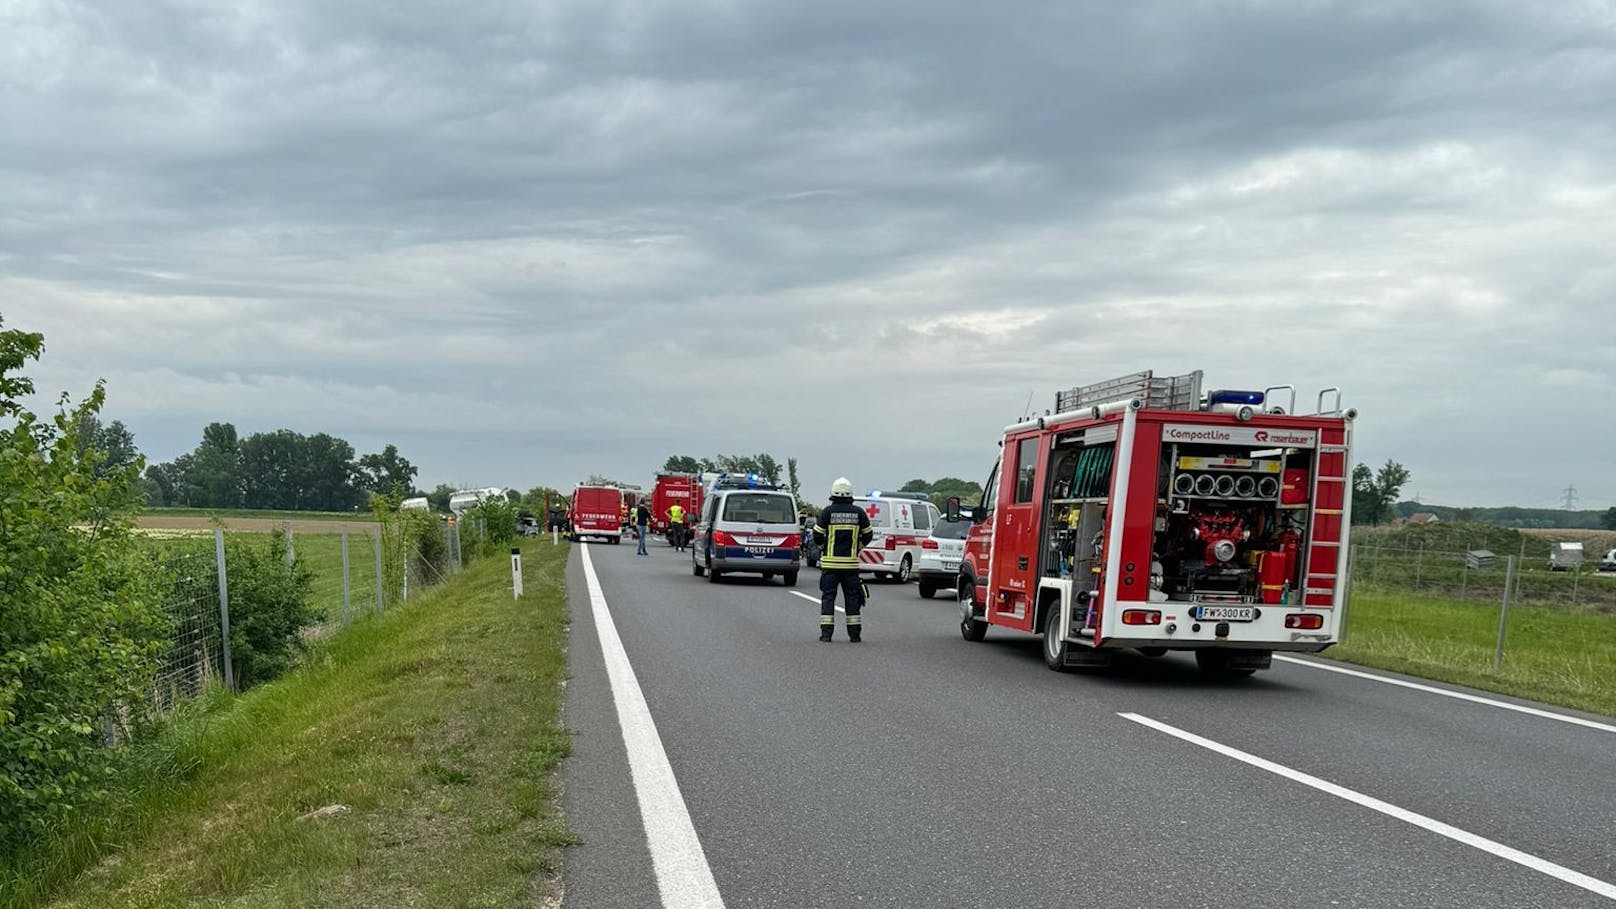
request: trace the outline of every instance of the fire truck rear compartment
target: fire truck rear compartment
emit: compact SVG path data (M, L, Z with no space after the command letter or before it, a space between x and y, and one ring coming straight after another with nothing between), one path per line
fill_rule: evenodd
M1301 627L1290 614L1300 609L1301 542L1306 536L1308 480L1315 465L1311 449L1257 449L1206 444L1164 444L1158 471L1149 601L1161 610L1155 621L1129 625L1129 635L1109 639L1126 647L1135 638L1141 651L1217 648L1244 650L1243 664L1266 660L1262 647L1273 645L1265 633L1250 641L1239 640L1263 626ZM1116 445L1102 432L1091 446L1080 432L1058 436L1050 451L1040 545L1039 572L1042 577L1071 579L1073 602L1070 636L1091 639L1099 617L1090 604L1100 589L1105 558L1106 517ZM1048 609L1059 609L1059 597L1046 590L1037 603L1036 628L1046 628ZM1234 606L1233 619L1201 620L1200 607Z
M1307 481L1313 469L1312 449L1280 449L1262 450L1201 444L1164 444L1159 468L1153 558L1152 587L1169 601L1236 605L1289 603L1295 600L1301 577L1300 546L1306 534Z

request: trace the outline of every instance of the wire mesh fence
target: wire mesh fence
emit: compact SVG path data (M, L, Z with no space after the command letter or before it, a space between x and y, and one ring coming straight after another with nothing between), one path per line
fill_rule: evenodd
M215 552L195 544L159 550L157 557L160 568L172 582L164 605L173 629L154 684L153 699L158 712L168 712L182 700L198 695L209 683L222 678L223 640L220 603L215 571Z
M277 533L286 535L286 564L308 572L315 622L300 631L304 640L311 641L331 634L366 615L385 611L425 588L446 581L465 565L460 529L448 521L423 540L424 546L390 534L382 523L353 526L311 522L306 525L285 524ZM230 640L226 633L232 606L228 594L232 565L225 542L263 542L270 533L218 531L151 534L152 556L168 587L164 606L171 623L170 637L152 688L153 707L160 713L168 713L184 700L198 696L209 684L229 681ZM226 593L221 596L221 573Z
M1436 550L1419 547L1381 547L1356 545L1354 583L1364 589L1427 594L1463 601L1501 604L1507 583L1511 602L1523 605L1553 606L1602 612L1616 612L1616 572L1597 571L1598 563L1587 560L1562 568L1552 567L1546 555L1541 561L1521 558L1517 552L1500 553L1481 548L1464 551ZM1511 560L1516 564L1513 573L1506 571Z

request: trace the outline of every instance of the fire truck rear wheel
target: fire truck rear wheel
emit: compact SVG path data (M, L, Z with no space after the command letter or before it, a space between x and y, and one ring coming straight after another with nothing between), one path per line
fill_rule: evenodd
M1256 670L1252 668L1231 668L1229 664L1229 655L1228 651L1216 648L1196 650L1196 656L1198 669L1205 674L1215 677L1228 678L1250 677Z
M1050 669L1062 672L1069 671L1067 664L1067 652L1070 645L1065 641L1060 619L1061 610L1052 606L1047 611L1044 627L1044 640L1043 653L1046 664Z
M975 587L973 579L963 578L960 583L958 595L961 612L961 620L960 625L962 636L966 641L979 642L984 640L988 627L988 623L975 617Z

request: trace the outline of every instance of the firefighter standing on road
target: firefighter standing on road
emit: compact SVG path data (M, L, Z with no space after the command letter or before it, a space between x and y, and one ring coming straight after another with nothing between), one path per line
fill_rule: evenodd
M685 529L684 510L681 505L673 504L668 509L670 540L676 549L682 552L685 548Z
M835 622L835 603L838 586L843 591L847 631L851 642L861 641L863 594L860 573L859 552L874 538L869 516L854 504L851 482L841 477L831 486L831 504L821 514L811 533L820 550L821 593L820 642L832 641Z

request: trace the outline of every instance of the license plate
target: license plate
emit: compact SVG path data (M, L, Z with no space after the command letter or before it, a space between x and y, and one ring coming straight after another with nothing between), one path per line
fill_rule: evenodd
M960 561L949 561L945 560L941 563L944 570L951 571L959 570L960 565Z
M1203 621L1253 621L1255 617L1255 607L1249 606L1202 605L1198 607L1196 617Z

